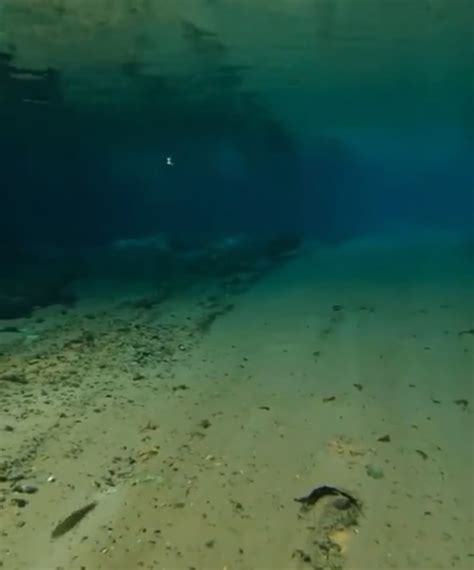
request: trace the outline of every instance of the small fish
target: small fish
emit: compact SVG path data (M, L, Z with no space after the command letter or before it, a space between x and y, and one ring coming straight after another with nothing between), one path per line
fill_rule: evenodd
M420 455L423 459L423 460L427 460L428 458L428 454L422 450L418 449L416 449L415 452Z
M98 503L97 501L94 501L81 508L76 510L58 524L53 530L51 534L51 538L54 539L58 538L62 536L73 528L90 512L95 509Z
M343 497L348 500L350 504L360 509L360 505L357 499L347 492L339 488L326 485L315 487L315 488L306 495L299 498L295 498L295 501L301 503L306 506L310 506L314 505L322 498L326 496L338 496Z
M323 397L322 400L323 403L331 402L336 400L336 398L333 394L333 396Z
M472 329L463 330L459 332L458 331L458 336L469 335L474 335L474 328L470 328Z
M467 409L469 405L469 401L466 399L462 398L460 399L454 400L453 403L459 406L461 406L462 409L465 410Z

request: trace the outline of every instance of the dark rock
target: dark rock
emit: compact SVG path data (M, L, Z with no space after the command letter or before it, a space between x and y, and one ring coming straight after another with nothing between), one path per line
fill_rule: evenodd
M23 373L11 372L7 372L0 375L0 381L1 381L20 384L26 384L29 382L28 380Z
M25 479L25 475L23 472L19 471L15 472L14 471L9 474L7 479L12 482L19 481Z
M15 326L5 326L0 328L0 333L19 333L21 332L19 328Z
M16 492L28 494L33 494L37 492L38 491L38 487L34 485L30 484L16 484L13 489Z
M391 440L391 438L389 434L385 434L387 435L382 436L377 439L377 441L382 442L390 442Z
M12 503L17 505L18 507L23 508L28 504L28 501L26 499L17 497L13 497L12 499Z

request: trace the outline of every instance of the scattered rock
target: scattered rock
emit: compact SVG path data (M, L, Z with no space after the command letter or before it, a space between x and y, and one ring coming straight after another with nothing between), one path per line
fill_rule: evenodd
M5 327L0 327L0 333L20 333L21 331L18 327L14 326L3 326Z
M366 472L368 476L374 479L380 479L384 477L384 473L383 468L379 466L374 464L367 464L366 467Z
M470 328L472 329L463 330L459 332L458 331L458 336L470 335L474 335L474 328Z
M17 497L13 497L11 500L11 502L21 508L23 508L28 505L28 501L26 499Z
M13 472L9 473L7 480L14 482L22 480L26 478L26 476L24 472L22 471L11 471Z
M16 372L7 372L0 375L0 381L10 382L11 383L24 384L28 384L29 380L26 377L24 373Z
M390 442L391 440L391 438L389 434L385 434L387 435L382 436L377 439L378 442Z
M180 391L184 391L190 389L188 388L190 387L185 384L178 384L180 385L173 386L172 389L173 392Z
M28 494L33 494L37 492L38 492L38 487L32 484L18 484L14 486L13 490L16 492Z
M461 407L463 411L467 409L469 405L469 401L467 399L461 398L463 399L458 399L453 401L454 404Z
M333 395L331 396L330 396L322 398L322 402L325 403L326 403L330 402L335 401L336 397Z
M423 451L424 450L416 449L415 452L421 456L423 460L427 460L428 458L428 454Z

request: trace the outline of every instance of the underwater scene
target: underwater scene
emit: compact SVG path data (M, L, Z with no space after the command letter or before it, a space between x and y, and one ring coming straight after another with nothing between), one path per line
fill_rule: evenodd
M7 570L474 570L474 2L468 0L0 0L0 568Z

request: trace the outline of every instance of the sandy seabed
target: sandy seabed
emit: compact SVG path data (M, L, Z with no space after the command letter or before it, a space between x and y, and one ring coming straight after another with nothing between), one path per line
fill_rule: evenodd
M94 295L85 286L82 300L72 309L49 307L0 333L0 565L7 569L154 569L185 570L326 569L330 570L474 568L474 423L473 418L474 278L472 250L457 242L420 242L362 241L327 250L307 244L301 254L249 286L231 289L218 281L205 282L155 304L153 289L127 291L110 284ZM361 505L360 511L350 513L331 496L304 510L294 499L323 483L347 490ZM50 534L67 516L95 501L89 513L54 539Z

